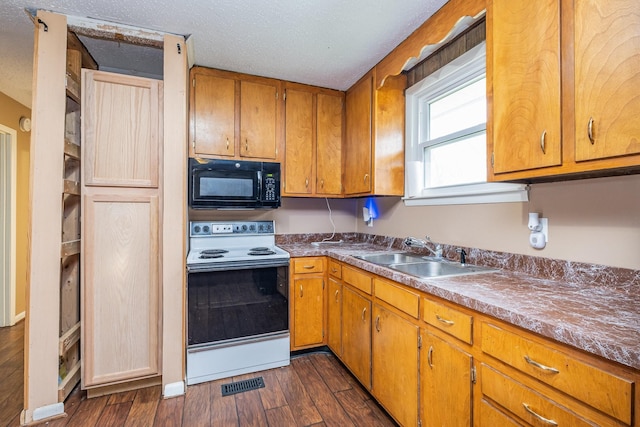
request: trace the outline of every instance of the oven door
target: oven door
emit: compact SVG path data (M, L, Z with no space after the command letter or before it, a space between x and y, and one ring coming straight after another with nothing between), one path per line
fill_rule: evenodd
M254 267L245 266L238 269L217 267L211 271L204 269L189 272L187 301L188 309L188 348L195 348L213 344L219 344L281 333L288 332L288 260L284 264Z

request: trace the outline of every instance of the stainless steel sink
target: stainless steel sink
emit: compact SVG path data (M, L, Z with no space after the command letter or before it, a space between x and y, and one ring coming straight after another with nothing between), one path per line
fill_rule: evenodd
M446 261L425 261L420 263L404 264L399 263L387 265L389 268L411 275L422 278L445 277L485 273L500 271L492 268L478 266L467 264L463 265L459 263L455 263Z
M356 255L353 257L369 262L396 270L411 275L422 278L446 277L496 272L500 270L487 267L478 266L467 264L462 264L444 259L441 259L404 252L405 253L385 253Z
M353 257L376 264L381 265L387 266L393 264L403 264L424 262L426 259L416 254L406 253L380 253L378 254L374 254L356 255Z

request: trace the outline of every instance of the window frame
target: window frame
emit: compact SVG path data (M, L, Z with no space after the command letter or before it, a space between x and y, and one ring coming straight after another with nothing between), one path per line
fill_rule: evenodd
M486 75L486 42L482 42L406 90L406 100L405 111L406 115L405 154L405 193L403 199L406 206L434 205L523 202L528 200L528 187L524 184L486 182L433 188L425 188L424 157L424 147L437 144L438 139L424 143L420 143L420 103L426 98L432 98L436 94L441 94ZM484 124L469 129L486 132L486 120Z

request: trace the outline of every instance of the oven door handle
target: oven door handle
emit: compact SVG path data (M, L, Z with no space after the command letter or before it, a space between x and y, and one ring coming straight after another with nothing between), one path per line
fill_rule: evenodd
M187 272L190 273L209 272L229 270L236 270L262 268L279 267L289 266L289 259L271 260L267 260L261 261L257 260L219 263L205 264L199 264L187 265Z

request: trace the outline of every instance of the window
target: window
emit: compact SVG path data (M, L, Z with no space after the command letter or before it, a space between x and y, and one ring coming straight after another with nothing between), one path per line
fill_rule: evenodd
M407 90L406 103L407 130L406 135L406 168L405 205L418 205L514 202L527 200L526 186L517 184L487 183L486 122L487 115L485 70L486 66L485 43L482 43L427 77Z

